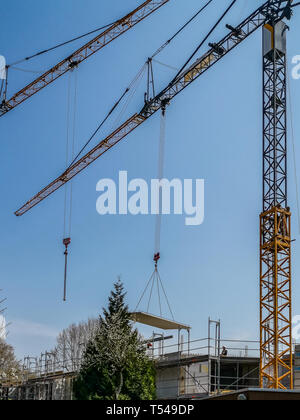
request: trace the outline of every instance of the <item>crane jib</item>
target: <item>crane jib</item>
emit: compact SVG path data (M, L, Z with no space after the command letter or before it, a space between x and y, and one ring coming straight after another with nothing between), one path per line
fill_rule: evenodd
M0 105L0 117L4 115L25 101L62 76L76 67L81 63L109 44L149 16L171 0L147 0L131 13L116 22L103 32L92 40L83 46L25 87L18 92L9 99L4 98Z

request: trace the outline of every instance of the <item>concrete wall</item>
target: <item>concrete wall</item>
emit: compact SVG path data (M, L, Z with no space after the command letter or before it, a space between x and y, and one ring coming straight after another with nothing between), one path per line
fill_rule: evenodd
M185 394L204 394L209 393L209 362L204 362L202 363L196 363L192 364L189 368L186 368L185 377L186 386L186 390Z
M157 399L172 399L177 398L179 391L179 387L180 367L167 367L158 370L157 375L156 383L157 391Z
M188 365L190 366L176 366L159 368L157 372L157 379L156 383L157 389L157 399L175 399L179 396L198 394L208 394L209 390L209 366L208 362L198 362Z

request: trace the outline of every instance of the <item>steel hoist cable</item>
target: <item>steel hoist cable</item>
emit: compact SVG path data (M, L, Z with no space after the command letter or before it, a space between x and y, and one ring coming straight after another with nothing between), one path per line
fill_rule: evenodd
M291 137L292 141L293 158L294 172L295 183L296 195L297 215L298 217L298 225L299 235L300 233L300 203L299 192L298 171L296 155L295 133L294 124L294 115L292 99L291 90L291 80L292 79L288 78L288 95L289 97L290 115ZM288 68L288 74L290 74L289 71L289 65Z
M17 65L22 63L27 62L35 58L43 55L62 47L96 33L107 28L111 27L120 21L120 19L115 21L83 34L66 41L57 44L53 46L23 58L12 63L7 66L12 68ZM161 48L157 50L153 57L156 55L175 38L199 15L213 0L209 0L207 4L202 7L199 11L174 34Z
M68 166L66 170L67 170L74 164L84 151L101 129L109 118L114 112L118 107L127 94L133 89L135 85L142 76L144 71L145 66L144 65L140 71L139 71L137 76L135 77L131 83L125 90L121 96L116 102L92 134L88 140L76 155Z
M178 77L191 61L205 43L218 26L228 13L233 7L236 4L237 0L233 0L229 6L217 21L214 25L192 54L182 67L178 72L170 84L171 85L175 82Z
M149 288L150 292L146 310L149 314L152 299L155 289L157 292L158 304L160 316L163 317L162 296L164 296L168 310L173 320L174 320L174 316L168 297L158 270L158 263L161 257L161 236L162 214L162 192L160 187L159 189L159 196L158 198L159 202L155 224L155 231L154 256L155 268L139 300L135 310L136 312L144 298ZM165 144L166 134L166 109L167 103L163 105L162 110L160 124L159 156L158 159L158 173L157 178L160 182L164 176Z
M164 176L165 147L166 135L166 104L162 110L161 114L160 127L159 152L158 165L158 170L157 179L161 182ZM155 248L154 261L159 256L160 258L161 244L161 236L162 214L162 193L160 187L159 200L159 206L158 213L156 217L155 234L155 242L154 246Z
M199 9L184 25L180 27L172 37L158 48L152 56L147 59L146 64L148 67L148 76L147 91L145 94L145 104L151 100L150 95L150 89L152 84L153 99L155 97L154 76L152 63L155 62L166 67L168 67L176 71L179 69L174 69L174 67L170 66L159 61L155 59L165 48L171 44L174 39L180 35L182 31L197 18L214 0L208 0L206 4Z
M72 90L72 80L73 72L71 72L68 81L67 104L67 122L66 145L66 165L68 165L70 158L73 159L74 157L76 130L77 106L78 75L76 70L74 77L74 85ZM64 279L64 284L63 301L66 302L67 298L67 275L69 247L71 243L72 218L73 198L73 184L71 181L70 187L65 186L64 211L64 231L63 244L65 248L64 254L65 258Z
M213 1L214 0L209 0L206 4L191 17L178 31L167 41L159 48L156 51L151 57L151 59L153 59L165 49L181 32L191 23L210 5Z
M12 67L19 64L30 61L31 60L35 58L50 52L59 48L67 45L83 38L96 33L100 31L108 28L118 22L119 21L114 22L106 25L78 36L67 41L58 44L54 46L44 50L38 52L30 56L28 56L13 63L9 65L8 66L8 67Z
M160 249L161 247L161 235L162 213L162 199L161 188L159 188L159 207L156 219L155 234L155 252L154 256L155 268L154 272L150 278L137 306L137 309L151 284L150 294L147 307L147 311L149 312L154 286L157 285L158 297L160 311L161 317L162 315L161 300L159 291L161 287L167 302L168 308L173 319L175 319L160 276L158 270L158 262L161 257ZM158 180L160 181L163 179L164 169L165 141L166 133L166 110L167 102L162 104L162 109L160 127L160 141L159 148L158 171ZM178 72L173 81L173 83L186 67L202 46L238 0L233 0L229 6L196 49L188 60ZM163 50L171 41L169 41L162 46L148 61L151 60ZM193 18L177 32L171 40L173 40L193 19ZM202 11L212 2L209 2L200 10ZM197 15L201 12L199 11ZM148 90L149 92L149 85Z
M157 291L158 301L159 312L161 317L163 316L163 308L162 304L163 304L162 296L164 296L165 301L172 320L175 320L173 312L165 289L160 275L157 266L155 266L155 269L147 283L147 284L142 294L134 311L136 313L139 309L141 304L146 296L148 289L149 291L149 297L147 300L146 312L149 314L150 313L152 300L155 290Z

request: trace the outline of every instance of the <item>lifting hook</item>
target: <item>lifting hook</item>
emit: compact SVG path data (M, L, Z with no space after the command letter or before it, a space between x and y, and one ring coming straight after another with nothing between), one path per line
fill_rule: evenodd
M63 301L66 302L67 298L67 272L68 254L68 247L71 243L71 238L67 238L63 239L63 244L65 247L65 253L64 251L65 259L65 263L64 280L64 292Z
M154 255L155 268L157 269L158 261L159 261L161 257L159 252Z

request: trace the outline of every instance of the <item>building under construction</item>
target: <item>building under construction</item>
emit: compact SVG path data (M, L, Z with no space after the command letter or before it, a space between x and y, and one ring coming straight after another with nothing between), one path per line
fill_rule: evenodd
M260 341L246 343L221 339L219 322L212 322L216 328L216 335L202 340L190 341L190 326L139 312L133 314L133 320L166 331L173 330L178 331L178 343L168 345L168 340L163 334L160 338L155 336L149 342L148 353L155 361L157 369L157 394L159 399L182 398L205 398L247 388L256 388L276 390L286 390L300 389L300 349L294 346L292 337L292 253L291 210L288 203L287 102L287 33L289 28L287 24L292 18L294 8L300 4L289 0L268 0L241 22L226 25L227 35L218 42L208 43L208 39L237 3L233 0L196 49L168 85L159 92L154 91L152 60L187 26L189 22L148 60L145 67L148 71L147 89L141 110L133 115L82 157L83 152L93 138L89 141L58 178L54 180L15 212L18 217L23 215L62 187L158 112L162 111L162 123L165 118L167 108L176 97L229 54L246 39L259 29L263 31L262 70L263 79L262 90L263 108L262 147L262 211L260 216L259 271ZM104 32L9 99L7 95L7 83L2 83L0 94L1 99L0 116L2 117L67 72L76 69L82 62L166 4L170 0L147 0L137 9L122 19L109 26ZM29 366L25 367L22 382L3 384L1 393L5 398L24 399L72 399L71 383L76 374L54 364L49 369L46 362L46 368L36 370ZM68 250L71 240L69 233L64 240L65 256L64 301L67 297L67 266ZM161 249L155 249L155 272L149 283L161 282L157 269ZM102 122L94 136L129 92L128 87ZM199 59L194 58L205 43L210 47ZM185 330L188 336L186 341L180 338ZM210 0L198 13L210 5ZM160 169L159 180L164 175ZM252 396L249 390L245 398Z
M145 343L148 355L154 362L156 367L156 391L158 400L181 399L186 400L191 399L204 400L208 398L227 397L232 394L237 397L247 389L252 391L260 389L259 384L259 376L260 362L258 341L225 340L221 338L221 322L209 320L209 333L207 338L196 340L191 340L189 326L162 318L143 313L133 313L132 317L135 321L156 328L159 333L154 333ZM73 400L72 385L79 371L70 371L71 364L57 360L54 353L44 353L39 359L27 357L24 361L22 374L19 380L8 383L2 382L0 390L1 399L22 400ZM293 345L293 363L294 391L292 398L300 400L300 345ZM277 394L268 394L270 398L275 399ZM283 399L288 394L281 394Z

